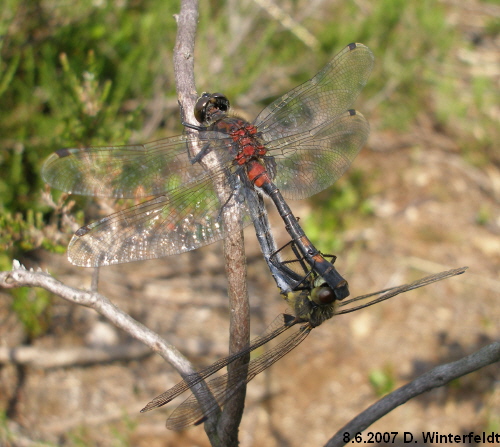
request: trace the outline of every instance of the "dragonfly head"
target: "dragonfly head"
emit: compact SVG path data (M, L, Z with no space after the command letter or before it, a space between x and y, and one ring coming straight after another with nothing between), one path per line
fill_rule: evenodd
M222 93L210 93L204 92L197 102L195 106L194 114L196 119L200 124L209 125L226 114L230 106L229 100Z
M316 327L320 325L325 321L329 319L335 314L337 306L339 302L335 292L332 288L325 284L320 286L293 292L284 295L284 298L292 309L296 318L303 322L308 322L312 327Z

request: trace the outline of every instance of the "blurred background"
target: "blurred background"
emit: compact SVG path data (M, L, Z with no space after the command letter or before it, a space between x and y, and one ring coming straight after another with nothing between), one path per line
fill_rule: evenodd
M500 0L381 0L371 1L293 0L201 1L195 60L197 90L226 93L236 112L252 120L267 103L311 77L349 42L363 42L375 53L375 70L355 105L369 120L372 130L369 142L346 175L329 189L307 200L290 204L319 250L338 255L336 266L349 281L352 296L379 290L446 269L469 265L467 274L409 293L372 308L335 318L319 328L298 348L250 384L240 437L242 446L320 446L344 424L383 395L441 363L456 360L498 338L500 268ZM58 148L148 141L182 133L171 64L179 1L40 1L6 0L0 11L0 269L10 270L13 258L30 267L42 267L69 286L89 287L92 271L71 266L63 253L75 229L116 209L114 202L65 195L47 188L38 173L45 158ZM6 356L0 358L0 445L208 446L202 426L179 434L165 430L164 421L171 407L142 415L138 411L152 398L180 380L173 369L91 311L70 304L39 289L0 291L0 348L22 347L37 360L14 362ZM141 322L167 338L198 365L208 365L227 352L228 326L227 295L221 243L179 256L101 269L100 292ZM371 427L371 431L463 433L500 430L499 366L493 365L401 406ZM260 255L252 228L246 230L253 335L259 334L285 306ZM104 362L77 353L102 347L122 353ZM284 232L273 212L271 216L277 235Z

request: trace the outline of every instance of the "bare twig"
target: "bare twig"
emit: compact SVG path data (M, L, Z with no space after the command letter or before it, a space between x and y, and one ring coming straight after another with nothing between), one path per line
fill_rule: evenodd
M143 343L161 356L183 375L189 374L194 372L191 364L176 349L157 334L135 320L108 300L105 296L95 292L88 292L65 285L48 274L40 271L27 270L16 261L14 261L13 271L0 272L0 287L8 289L26 286L31 287L40 287L70 302L94 309L112 323Z
M237 352L249 343L250 335L249 317L250 313L246 283L246 264L243 235L239 222L223 213L222 218L226 236L224 240L224 252L228 286L230 309L230 339L229 348L230 354ZM198 14L198 2L194 0L182 0L180 13L177 17L178 27L177 39L174 54L174 65L178 98L182 118L184 122L194 123L194 104L197 98L194 76L194 43ZM213 445L220 441L220 445L236 445L239 425L243 412L246 389L244 386L225 407L217 430L214 424L215 420L211 419L205 424L205 429ZM224 197L228 192L218 190L219 197Z
M177 21L178 29L173 57L175 78L178 101L181 113L181 117L183 122L195 123L194 112L194 107L197 97L194 74L194 50L196 30L198 19L198 0L183 0L181 3L181 9L179 14L175 16Z
M229 353L233 354L248 346L250 339L250 308L248 296L246 276L246 261L244 247L243 231L234 220L229 220L231 226L226 226L227 235L224 241L224 248L226 272L228 283L228 292L230 307L230 334ZM224 445L232 446L237 444L238 429L243 413L247 386L243 386L225 406L219 425L219 435ZM250 355L228 367L229 375L243 363L249 363Z
M194 72L194 52L196 31L198 19L198 0L181 0L181 6L180 13L175 16L178 27L173 57L175 78L177 94L181 117L182 122L195 123L194 112L194 106L197 99ZM216 421L211 417L205 424L205 430L213 446L219 445L216 425ZM196 394L197 388L192 390ZM190 133L191 129L185 129ZM203 382L199 386L204 387Z
M29 346L21 346L13 348L4 347L0 347L0 364L4 364L9 363L19 365L27 365L44 369L93 364L116 361L136 360L151 354L151 350L148 347L138 343L132 344L131 343L95 348L75 346L65 349L59 348L55 349L51 349Z
M466 357L454 362L438 366L427 372L411 382L386 396L368 408L339 430L325 445L327 447L338 447L346 444L344 434L348 433L351 441L357 433L360 433L372 424L397 407L403 404L409 400L423 393L444 385L450 381L470 373L490 364L500 361L500 342L495 342Z

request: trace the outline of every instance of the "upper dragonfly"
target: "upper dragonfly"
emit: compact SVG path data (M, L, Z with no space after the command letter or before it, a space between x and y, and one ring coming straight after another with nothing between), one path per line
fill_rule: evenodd
M346 47L313 78L282 96L265 108L251 124L238 117L228 115L229 101L221 94L204 94L198 101L194 114L201 125L185 125L197 132L137 145L62 149L51 155L42 168L42 177L54 187L75 194L121 198L155 197L144 202L80 228L73 237L68 248L68 258L75 265L92 267L161 257L195 249L225 237L222 215L237 219L243 227L252 221L250 208L260 187L273 200L285 222L287 230L310 266L334 289L337 300L349 295L347 282L308 240L283 198L300 199L314 194L333 184L347 169L369 137L369 126L365 118L350 107L365 84L373 66L373 54L365 45L354 43Z

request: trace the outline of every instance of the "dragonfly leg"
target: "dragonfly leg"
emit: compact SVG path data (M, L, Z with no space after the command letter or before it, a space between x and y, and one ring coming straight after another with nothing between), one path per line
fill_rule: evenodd
M190 160L191 164L194 164L198 162L210 152L211 148L209 143L206 143L203 147L196 155L192 156L190 156Z
M208 127L204 126L194 125L183 121L183 122L180 123L185 127L195 130L200 131L207 131L208 129Z

